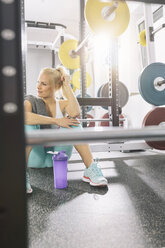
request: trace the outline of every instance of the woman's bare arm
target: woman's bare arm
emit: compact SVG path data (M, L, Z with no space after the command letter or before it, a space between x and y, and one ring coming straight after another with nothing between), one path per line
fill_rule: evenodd
M49 117L33 113L32 112L32 105L30 101L26 100L24 101L25 119L25 124L28 125L43 125L45 124L56 125L69 128L70 125L75 125L76 127L79 123L78 121L69 119L69 118L64 117L62 118L57 118Z
M55 120L55 118L45 116L33 113L32 112L32 105L30 101L26 100L24 102L25 118L25 124L29 125L33 125L48 124L57 124Z
M68 101L65 101L66 104L65 109L69 116L71 117L75 117L79 115L80 115L80 107L78 102L74 94L70 85L70 77L67 75L65 75L63 79L63 83L62 90L64 95L67 100Z

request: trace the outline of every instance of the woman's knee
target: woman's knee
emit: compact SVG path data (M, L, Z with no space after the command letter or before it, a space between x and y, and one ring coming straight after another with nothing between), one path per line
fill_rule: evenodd
M71 126L71 128L78 129L83 129L82 125L80 124L77 126Z
M54 149L55 152L65 151L68 157L68 160L71 158L73 149L73 145L66 145L68 146L62 145L57 145L59 146L55 146Z
M24 125L25 131L37 130L40 129L40 125Z
M70 127L74 129L83 129L83 128L81 124L77 125L79 126L75 126L71 125ZM68 130L67 129L69 128L63 127L59 128L62 129Z

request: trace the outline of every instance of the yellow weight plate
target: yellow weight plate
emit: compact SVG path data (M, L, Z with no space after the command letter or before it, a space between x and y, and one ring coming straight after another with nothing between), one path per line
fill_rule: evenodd
M76 91L76 87L74 85L72 90L73 90L74 93Z
M73 86L74 87L78 89L80 89L80 70L77 70L73 75L71 82ZM86 74L86 87L88 88L90 86L91 82L91 78L88 72Z
M97 33L103 32L113 37L116 37L122 34L126 29L129 23L130 17L129 9L125 1L117 1L112 0L111 2L102 2L98 0L87 0L87 2L85 6L85 16L88 23L88 24L92 30L93 31ZM108 11L107 8L109 9L109 8L113 9L116 3L116 1L118 6L117 7L111 15L111 19L105 19L104 16L105 11L109 12Z
M139 35L139 42L142 46L146 46L146 31L144 30L142 30Z
M73 86L72 81L70 84L73 91L74 93L76 91L76 87Z
M63 42L59 49L59 58L61 62L66 68L71 69L78 69L80 66L80 60L79 56L75 56L75 58L74 59L71 55L72 50L75 50L76 49L78 45L78 41L76 40L68 40L64 42Z

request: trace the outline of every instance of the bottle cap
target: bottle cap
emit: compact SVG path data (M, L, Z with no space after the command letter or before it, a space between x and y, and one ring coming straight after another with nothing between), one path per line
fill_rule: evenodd
M52 159L55 160L59 161L62 160L60 161L64 160L68 160L68 157L65 151L62 151L58 152L58 154L54 155L53 155Z

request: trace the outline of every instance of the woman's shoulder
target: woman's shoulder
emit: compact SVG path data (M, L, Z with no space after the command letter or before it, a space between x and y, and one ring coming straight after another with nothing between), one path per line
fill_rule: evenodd
M24 98L24 100L29 100L31 102L32 101L36 101L37 99L38 98L32 95L25 95Z
M32 95L26 95L24 98L25 102L28 101L31 103L32 107L32 111L35 113L40 113L44 115L46 115L46 110L44 101L42 99Z
M37 97L33 95L25 95L24 100L28 100L29 101L33 104L34 103L39 103L44 101L42 99Z

